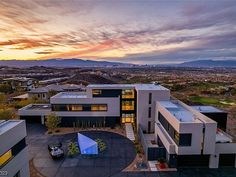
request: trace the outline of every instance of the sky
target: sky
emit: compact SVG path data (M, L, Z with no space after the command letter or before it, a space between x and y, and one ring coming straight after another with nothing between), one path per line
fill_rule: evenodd
M19 59L23 60L36 59L65 58L74 58L111 61L139 64L161 64L178 63L189 61L210 59L217 60L236 60L236 0L174 0L170 1L146 0L38 0L0 0L0 60Z

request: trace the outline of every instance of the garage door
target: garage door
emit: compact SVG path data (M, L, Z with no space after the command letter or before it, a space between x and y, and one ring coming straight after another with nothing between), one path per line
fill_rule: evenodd
M197 166L195 167L200 166L198 167L208 166L209 164L209 155L181 155L177 157L177 161L178 167L191 166Z
M235 157L236 155L234 154L220 154L219 159L219 166L234 166L235 162Z

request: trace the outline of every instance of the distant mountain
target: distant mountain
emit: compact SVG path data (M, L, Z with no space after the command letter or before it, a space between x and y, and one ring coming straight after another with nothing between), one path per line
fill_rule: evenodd
M184 67L208 67L206 68L215 67L231 67L235 68L236 66L236 60L199 60L195 61L185 62L177 65L177 66Z
M133 66L133 64L129 64L116 62L100 61L89 60L85 60L73 58L71 59L57 59L39 60L0 60L0 66L19 67L31 67L35 66L54 67L128 67Z

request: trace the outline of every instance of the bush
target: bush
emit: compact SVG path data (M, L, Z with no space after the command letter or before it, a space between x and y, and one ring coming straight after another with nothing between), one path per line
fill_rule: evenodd
M2 106L1 105L0 112L0 119L4 120L15 119L16 118L15 109L13 108Z
M77 143L75 142L70 142L68 145L68 155L69 157L73 157L75 155L79 153L79 149Z
M106 145L103 141L102 139L97 139L94 141L96 141L98 145L98 149L100 153L101 152L105 151L106 147Z

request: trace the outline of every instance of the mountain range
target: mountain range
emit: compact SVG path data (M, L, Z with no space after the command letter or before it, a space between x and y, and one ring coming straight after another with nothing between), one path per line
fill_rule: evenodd
M18 67L19 68L36 66L53 67L130 67L139 66L140 68L140 65L136 65L128 63L114 62L103 61L87 60L73 58L71 59L58 59L38 60L0 60L0 66ZM181 64L161 65L155 65L158 66L162 66L181 67L201 67L199 68L205 67L209 68L214 67L229 67L236 68L236 60L195 60L197 61L192 61L180 63Z
M236 66L236 60L197 60L195 61L186 62L179 64L178 65L178 66L183 67L200 67L198 68L205 67L209 68L214 67L230 67L235 68Z
M57 59L39 60L0 60L0 66L19 67L19 68L26 67L38 66L51 67L130 67L133 65L131 64L122 63L116 62L100 61L90 60L86 60L73 58L71 59Z

